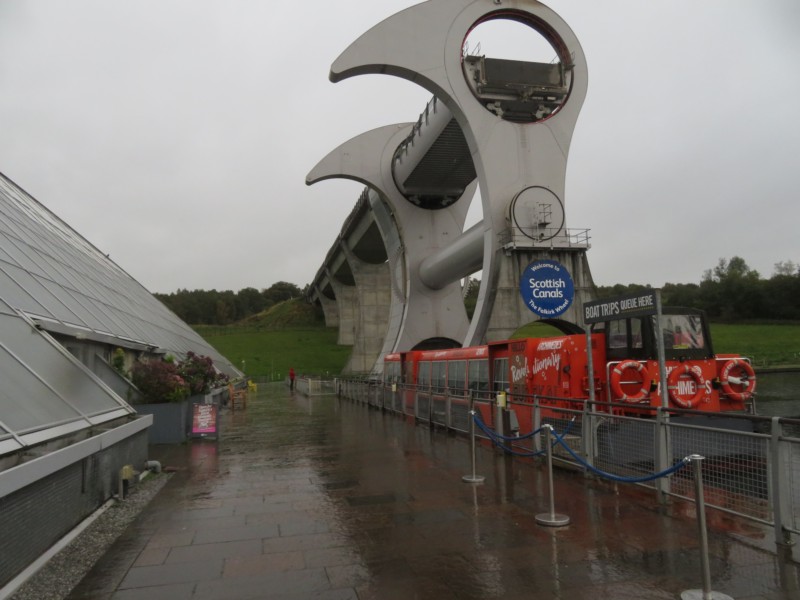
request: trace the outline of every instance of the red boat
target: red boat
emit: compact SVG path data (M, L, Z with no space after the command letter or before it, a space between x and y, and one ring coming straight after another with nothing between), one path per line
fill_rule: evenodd
M444 400L466 404L470 390L475 399L494 398L499 392L506 392L510 407L532 403L535 395L543 406L572 409L589 398L590 384L586 333L577 333L558 337L511 339L474 347L439 350L417 350L386 355L383 376L385 385L401 384L401 397L406 409L413 407L415 394L422 393L432 401L428 409L433 413ZM737 355L715 355L705 315L700 310L664 307L660 319L660 329L664 344L668 407L708 413L752 413L756 379L749 360ZM647 316L606 321L594 324L591 335L593 382L597 410L617 414L637 416L651 415L662 405L655 317ZM530 431L530 411L516 410L521 431ZM487 406L483 406L485 420L492 422Z

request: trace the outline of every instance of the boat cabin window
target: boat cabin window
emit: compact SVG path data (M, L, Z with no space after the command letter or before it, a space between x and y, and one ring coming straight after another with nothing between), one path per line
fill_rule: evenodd
M445 391L447 381L446 378L446 373L447 363L444 361L436 361L431 364L431 391L441 393Z
M661 318L661 326L666 360L697 359L710 357L713 353L702 313L698 311L694 312L690 309L678 309L674 307L665 311ZM594 331L604 331L606 335L606 350L608 360L656 360L658 356L655 322L657 317L646 317L614 320L603 323Z
M611 320L607 326L607 331L609 348L643 348L642 324L640 319Z
M707 346L702 317L698 315L686 314L667 314L661 316L661 327L664 340L665 352L668 358L672 354L691 356L698 352L705 352Z
M488 360L484 359L480 360L470 360L468 364L468 373L469 389L477 393L486 392L489 388L488 364Z
M430 382L430 370L431 362L420 362L417 381L417 385L425 389L429 388Z
M447 384L450 394L455 395L464 395L466 388L466 360L458 360L448 362L447 377Z
M613 320L605 323L605 329L607 344L607 350L610 358L615 359L623 359L627 358L636 359L640 359L645 358L643 350L645 336L643 330L642 320L637 318L625 319Z
M394 361L390 361L385 363L384 370L384 382L388 384L400 382L401 378L401 363Z
M493 387L493 392L505 391L509 390L508 369L508 358L499 358L494 360Z

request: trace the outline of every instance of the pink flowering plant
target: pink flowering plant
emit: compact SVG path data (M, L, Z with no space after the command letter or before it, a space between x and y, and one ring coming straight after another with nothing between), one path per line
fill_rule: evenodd
M207 394L213 389L227 383L227 376L216 371L212 360L209 356L198 355L189 350L185 359L178 364L178 372L189 387L190 395Z
M150 360L135 362L131 372L131 380L141 393L145 403L158 403L179 402L187 397L190 392L189 386L179 372L178 366L171 360L150 359Z

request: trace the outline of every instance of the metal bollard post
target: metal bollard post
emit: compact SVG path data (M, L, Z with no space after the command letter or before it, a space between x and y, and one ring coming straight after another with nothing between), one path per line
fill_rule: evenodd
M474 401L472 391L470 391L469 401L470 428L471 463L471 475L466 475L462 476L462 481L470 483L483 483L485 479L485 476L476 475L476 448L475 425L474 416L475 418Z
M698 527L699 531L702 576L703 582L703 590L695 589L687 590L681 593L682 600L734 600L729 596L720 592L711 591L711 580L708 553L708 539L706 526L704 494L702 475L702 466L703 456L694 454L687 457L692 461L695 479L695 497Z
M552 425L546 424L541 427L545 432L545 440L549 490L549 513L542 513L535 516L536 522L541 525L556 527L568 525L570 521L569 517L565 515L555 513L554 502L553 468L552 459L552 448L551 439Z

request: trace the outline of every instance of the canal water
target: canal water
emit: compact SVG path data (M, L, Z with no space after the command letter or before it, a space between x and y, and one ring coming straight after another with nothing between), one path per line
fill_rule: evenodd
M758 415L770 416L791 417L800 418L800 371L793 372L757 373L757 387L756 408Z

